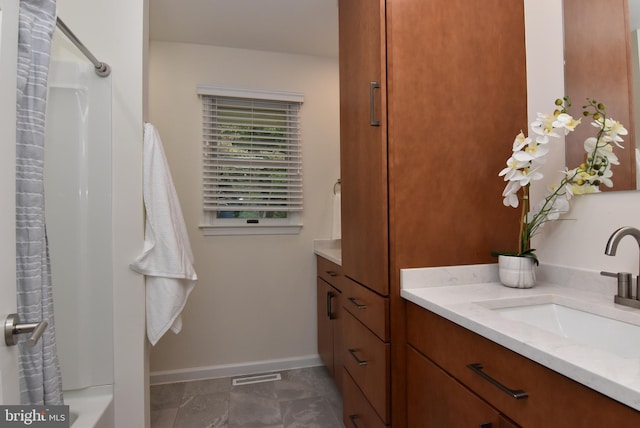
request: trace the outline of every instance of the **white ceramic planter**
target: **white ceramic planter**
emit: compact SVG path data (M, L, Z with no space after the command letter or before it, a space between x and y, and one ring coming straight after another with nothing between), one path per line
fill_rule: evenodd
M499 275L500 281L503 285L514 288L530 288L534 286L536 281L535 272L535 260L529 257L507 256L501 255L498 258Z

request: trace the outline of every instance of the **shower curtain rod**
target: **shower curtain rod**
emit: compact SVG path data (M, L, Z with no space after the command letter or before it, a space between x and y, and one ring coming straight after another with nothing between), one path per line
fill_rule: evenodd
M56 23L57 26L78 49L89 59L94 66L96 74L101 77L105 77L109 75L111 70L109 65L106 63L98 61L95 56L91 53L75 35L58 16Z

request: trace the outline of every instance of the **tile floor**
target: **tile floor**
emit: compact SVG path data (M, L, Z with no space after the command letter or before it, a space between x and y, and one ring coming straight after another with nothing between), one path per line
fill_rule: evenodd
M157 385L151 386L151 428L343 428L342 419L342 398L324 366L308 368L280 371L283 380L238 386L232 386L232 378L226 378Z

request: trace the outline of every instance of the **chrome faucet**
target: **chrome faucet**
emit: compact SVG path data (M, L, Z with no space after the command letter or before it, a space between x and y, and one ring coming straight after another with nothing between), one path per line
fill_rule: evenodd
M634 237L640 246L640 230L633 227L628 226L624 226L616 230L610 237L606 245L605 254L611 256L616 256L617 247L621 239L625 236L629 235Z
M636 278L636 292L634 297L632 292L633 282L631 273L625 272L614 273L601 271L601 275L617 277L618 282L618 293L614 298L615 303L640 309L640 269L639 274ZM633 236L636 240L640 249L640 231L636 228L628 226L624 226L616 230L610 237L607 242L605 250L605 254L609 256L615 256L617 251L618 244L622 238L628 235Z

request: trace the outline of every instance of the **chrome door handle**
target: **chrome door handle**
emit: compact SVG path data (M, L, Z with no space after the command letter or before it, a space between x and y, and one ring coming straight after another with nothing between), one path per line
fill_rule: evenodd
M18 334L31 333L30 337L27 340L27 345L31 347L36 344L44 332L48 325L47 321L36 322L32 323L20 323L19 316L14 313L8 315L5 321L4 328L4 332L5 342L7 346L13 346L18 343L17 336Z

